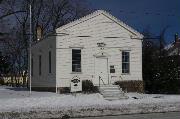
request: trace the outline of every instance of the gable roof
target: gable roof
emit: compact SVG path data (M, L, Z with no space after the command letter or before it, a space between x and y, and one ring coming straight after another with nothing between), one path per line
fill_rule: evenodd
M101 15L101 14L112 20L119 25L130 32L135 35L140 39L144 38L143 37L143 35L139 33L139 32L135 30L131 27L126 24L118 19L107 12L103 10L98 10L81 18L71 22L56 29L56 32L62 31L69 28L81 23L86 21L97 16Z

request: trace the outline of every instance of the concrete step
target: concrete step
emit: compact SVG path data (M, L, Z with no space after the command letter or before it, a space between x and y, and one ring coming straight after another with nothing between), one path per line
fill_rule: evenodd
M126 96L122 96L120 97L104 97L105 100L109 100L110 101L115 100L128 99L128 97Z
M111 100L109 101L114 100L119 100L121 98L117 97L104 97L105 100Z
M100 85L100 87L113 87L118 86L119 88L119 85L116 85L109 84L105 85Z
M102 85L99 87L104 88L108 88L112 87L112 88L116 87L120 87L117 85Z
M102 94L104 98L105 97L120 97L124 96L123 92L122 94L104 94L106 95Z
M104 94L102 95L106 95L107 93L107 95L111 94L116 95L120 94L124 94L125 93L120 91L108 92L104 91L100 93Z
M122 92L122 88L121 88L117 85L101 85L99 89L100 89L100 92L106 100L117 100L122 99L126 99L129 97L125 96L125 94L123 90Z
M100 89L118 89L120 88L116 86L114 87L100 87Z
M100 88L100 91L105 91L109 92L118 91L122 92L122 89L120 88Z
M117 85L108 85L110 86L106 85L102 85L104 86L100 86L100 89L104 89L102 90L109 89L117 89L117 91L120 87Z
M122 89L120 88L116 89L100 89L100 91L105 92L103 91L110 92L116 92L117 91L122 92Z

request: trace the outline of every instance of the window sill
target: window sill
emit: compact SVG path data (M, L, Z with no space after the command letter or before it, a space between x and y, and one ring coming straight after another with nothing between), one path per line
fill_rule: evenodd
M121 73L121 75L132 75L129 73Z
M111 78L114 78L118 76L112 75L111 74Z
M69 74L82 74L82 72L72 72Z

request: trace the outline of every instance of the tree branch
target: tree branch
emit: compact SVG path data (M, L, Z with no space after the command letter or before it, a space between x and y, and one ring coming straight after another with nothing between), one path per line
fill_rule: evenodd
M18 13L26 12L28 11L13 11L15 12L11 12L1 16L0 15L0 19L2 19L8 16Z

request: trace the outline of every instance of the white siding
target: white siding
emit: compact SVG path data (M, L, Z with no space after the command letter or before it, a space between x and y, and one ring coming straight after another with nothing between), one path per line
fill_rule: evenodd
M56 73L55 69L56 65L56 56L55 52L56 48L56 41L54 36L51 36L37 43L32 46L32 56L34 64L33 69L32 83L32 87L56 87ZM51 58L52 56L51 65L51 73L49 73L49 51L51 51ZM39 75L39 55L41 55L41 75Z
M56 69L57 87L70 87L70 80L75 76L79 76L83 80L89 79L90 80L94 80L95 74L95 59L94 55L102 51L97 47L97 43L104 42L106 45L103 51L108 57L108 73L111 64L115 66L116 73L112 74L109 74L109 80L114 80L114 78L117 80L122 80L120 76L125 80L142 80L142 41L135 39L131 39L131 36L135 36L133 34L119 25L102 14L97 16L77 25L67 28L62 31L58 29L56 32L59 33L63 32L69 34L62 36L57 36L56 40L56 48L57 46L56 55L57 53L56 60ZM82 65L82 73L72 73L72 68L71 70L72 64L72 47L82 47L81 59ZM121 70L122 65L121 52L123 50L130 50L130 75L122 75L122 68ZM88 37L77 37L79 36L90 36ZM115 38L104 38L106 37L117 37ZM113 79L110 77L113 76Z

